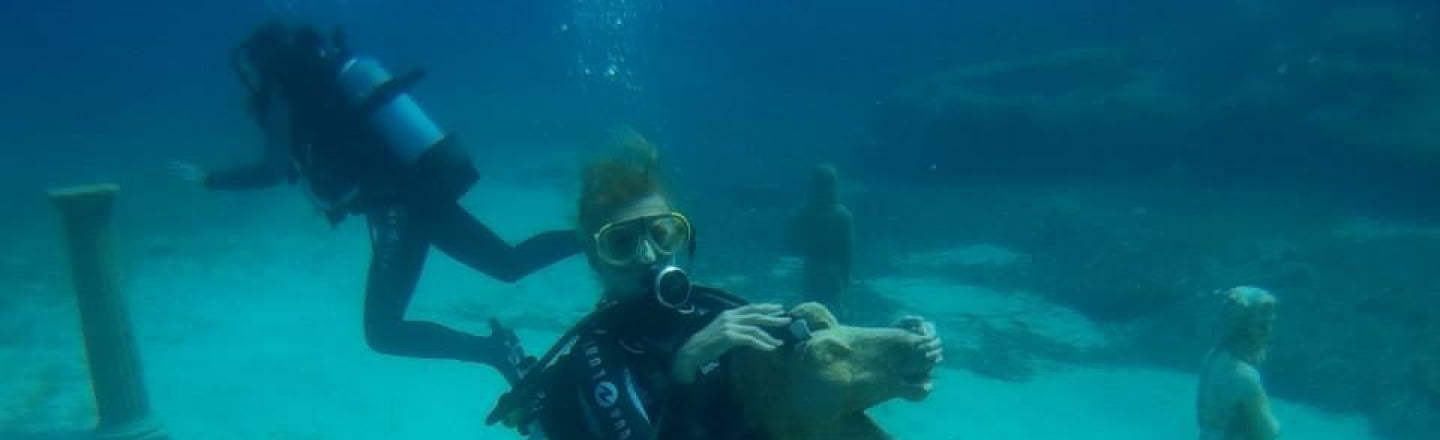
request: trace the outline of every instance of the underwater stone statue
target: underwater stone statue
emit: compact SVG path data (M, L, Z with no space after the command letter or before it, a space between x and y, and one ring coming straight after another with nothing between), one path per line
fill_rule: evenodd
M796 215L791 231L792 244L803 259L802 278L802 293L804 300L818 302L834 310L843 318L848 314L844 294L851 286L851 271L853 256L853 221L851 212L839 202L838 189L838 173L832 165L824 164L817 167L813 173L809 197Z
M1266 290L1254 287L1242 286L1225 291L1224 332L1220 342L1207 357L1200 373L1197 401L1197 414L1202 440L1270 440L1279 437L1280 426L1270 409L1267 395L1257 368L1265 359L1275 314L1276 298Z
M933 325L919 317L905 316L889 325L877 327L843 325L825 306L815 303L803 303L793 308L788 315L803 318L813 332L807 341L788 350L736 350L729 376L731 397L744 408L744 416L738 421L749 435L743 438L768 438L778 440L877 440L893 439L865 411L882 403L896 399L917 402L927 398L934 386L932 373L943 359L943 345Z

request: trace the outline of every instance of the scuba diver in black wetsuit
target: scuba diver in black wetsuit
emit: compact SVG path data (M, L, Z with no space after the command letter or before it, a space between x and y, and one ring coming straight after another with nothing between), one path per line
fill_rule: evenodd
M750 304L718 290L691 285L683 270L674 265L679 254L688 247L693 254L693 230L689 221L672 207L659 188L653 150L641 140L629 144L640 153L630 159L596 162L586 168L580 206L580 230L588 261L605 288L599 307L573 328L541 359L530 358L522 380L499 400L486 423L502 422L529 434L552 440L603 439L758 439L754 432L739 432L740 407L729 395L726 376L727 354L736 349L774 350L806 334L775 304Z
M300 184L334 225L353 214L363 214L369 222L373 253L366 288L364 329L368 344L378 352L409 357L454 359L493 365L512 381L518 378L514 365L518 347L512 333L500 331L484 337L467 334L430 322L406 320L404 316L431 245L478 271L505 282L515 282L532 272L580 252L580 244L571 230L545 232L513 247L463 209L457 201L474 183L478 175L466 152L425 115L405 90L421 76L417 73L393 79L374 59L351 53L338 29L330 39L308 26L273 23L258 27L234 53L235 71L250 92L249 112L265 133L265 158L251 165L210 172L190 164L176 163L173 171L184 179L214 190L236 190L266 187L286 181Z

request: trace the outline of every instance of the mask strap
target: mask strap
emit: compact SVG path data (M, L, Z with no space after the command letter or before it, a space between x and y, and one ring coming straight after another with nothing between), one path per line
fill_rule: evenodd
M687 257L690 264L694 263L698 239L698 233L696 227L692 224L690 224L690 234L687 252Z

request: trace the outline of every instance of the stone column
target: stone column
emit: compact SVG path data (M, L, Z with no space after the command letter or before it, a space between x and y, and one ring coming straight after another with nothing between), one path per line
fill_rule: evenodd
M48 195L60 212L69 251L73 282L80 314L94 397L100 420L96 429L99 438L107 440L156 440L168 438L159 423L152 417L143 380L143 368L132 332L124 298L118 284L110 231L110 221L118 186L106 184L52 190Z

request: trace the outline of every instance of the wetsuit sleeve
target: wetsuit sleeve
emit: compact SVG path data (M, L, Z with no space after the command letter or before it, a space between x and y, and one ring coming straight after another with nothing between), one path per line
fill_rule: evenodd
M267 115L260 125L265 138L263 156L257 161L237 167L214 170L207 170L206 187L215 190L235 190L256 189L276 185L291 174L289 115L285 110L278 109Z
M726 376L728 357L723 357L719 360L703 365L695 381L689 384L672 383L664 411L665 418L659 438L669 439L710 438L750 438L722 436L740 428L737 407L733 405L728 393L728 383Z
M740 435L741 424L739 407L730 396L729 367L731 356L727 354L717 359L699 365L694 380L688 384L670 382L668 397L664 406L659 438L669 439L710 438L757 438L753 436ZM696 304L703 304L707 312L695 315L685 325L684 335L689 336L698 332L715 319L719 312L745 304L743 300L716 289L696 285ZM674 363L674 352L663 361L666 367Z
M205 183L207 188L217 190L239 190L263 188L280 183L288 174L288 163L285 157L274 158L268 156L260 161L232 168L207 171L207 177Z

